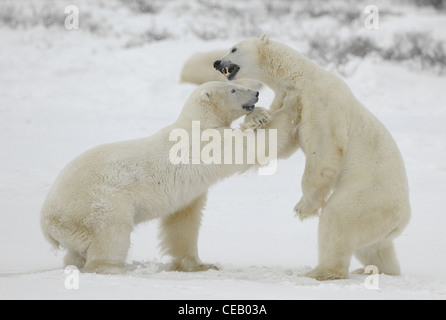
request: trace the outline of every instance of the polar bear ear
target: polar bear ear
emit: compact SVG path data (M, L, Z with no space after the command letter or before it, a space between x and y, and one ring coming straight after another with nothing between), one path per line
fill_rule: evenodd
M201 97L203 100L204 101L210 101L210 94L207 90L203 90L201 93Z
M268 33L264 33L261 37L260 39L263 43L268 44L269 42L269 37Z

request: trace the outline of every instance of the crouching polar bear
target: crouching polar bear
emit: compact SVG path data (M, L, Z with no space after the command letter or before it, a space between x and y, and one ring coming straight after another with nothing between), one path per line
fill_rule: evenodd
M408 183L402 157L394 140L382 123L357 100L346 83L337 76L326 71L286 45L271 40L265 35L260 38L249 39L233 46L223 58L214 62L214 66L230 80L247 78L261 81L275 90L275 98L269 111L280 110L285 100L300 99L302 111L298 128L299 143L306 157L306 163L302 181L302 197L295 207L296 214L302 219L320 214L318 237L319 261L317 267L305 275L321 280L347 278L352 254L365 266L375 265L380 272L392 275L400 275L400 268L395 254L393 239L400 234L410 219L410 211Z
M287 157L297 149L296 128L298 109L290 103L290 108L285 107L271 115L262 108L253 106L258 100L258 92L230 83L210 82L197 88L190 96L176 122L150 137L98 146L82 154L66 166L55 181L43 205L41 216L41 225L44 235L55 248L63 248L67 250L64 260L65 265L75 265L85 272L110 273L126 272L125 261L130 244L130 235L135 224L157 218L161 218L160 238L161 250L173 258L172 265L175 270L198 271L215 267L210 264L203 264L198 257L197 244L200 222L208 188L217 181L236 173L245 171L264 160L259 159L274 147L279 157ZM191 132L198 121L201 130L212 129L223 137L227 130L235 131L229 127L232 121L247 114L243 127L256 128L261 125L273 130L278 135L264 144L263 152L259 151L253 164L245 161L235 164L231 161L214 161L208 164L196 159L192 145L187 143L187 152L178 156L178 133ZM245 130L256 138L261 130ZM208 145L204 138L199 144L200 150ZM223 139L212 144L226 145ZM184 156L188 158L183 162L175 160ZM231 149L232 157L237 157L236 150ZM243 144L243 153L248 146ZM221 155L227 155L226 149Z

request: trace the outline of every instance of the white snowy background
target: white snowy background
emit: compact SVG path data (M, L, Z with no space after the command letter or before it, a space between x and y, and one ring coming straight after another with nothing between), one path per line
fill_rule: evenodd
M27 1L23 0L0 0L0 299L446 299L446 293L446 23L446 2L425 0L389 1L374 1L380 12L379 30L367 30L364 26L366 1L283 1L251 0L246 1L118 0ZM227 179L211 189L200 232L199 251L202 261L217 263L221 270L196 273L171 272L167 270L168 259L160 255L157 246L157 221L136 227L127 263L136 270L121 276L80 274L79 289L65 289L66 275L62 266L63 253L54 255L41 233L39 224L40 208L53 181L65 164L82 152L99 144L148 136L174 121L195 85L178 83L183 61L196 52L228 47L247 37L259 36L268 31L271 38L288 44L344 78L357 96L388 128L398 143L405 160L410 186L413 215L410 224L395 242L403 274L396 277L380 275L378 291L365 288L366 276L352 275L346 280L322 282L298 276L317 264L317 219L301 222L294 217L292 209L301 196L300 184L305 158L300 151L289 159L280 161L276 175L260 176L254 171ZM64 25L68 4L79 7L80 30L67 30ZM268 106L274 96L268 88L262 88L259 105ZM351 270L361 267L353 257Z

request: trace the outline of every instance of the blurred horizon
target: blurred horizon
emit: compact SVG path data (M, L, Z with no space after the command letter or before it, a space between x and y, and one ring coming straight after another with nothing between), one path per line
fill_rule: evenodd
M237 41L249 37L257 37L266 32L274 39L288 43L321 65L344 74L348 73L346 65L353 61L370 57L387 61L394 61L415 70L425 70L443 75L446 70L446 7L443 0L416 0L376 1L374 5L379 9L378 30L368 30L364 25L367 14L363 11L370 4L366 1L340 0L325 1L257 0L237 1L195 0L191 1L173 0L77 0L73 1L35 0L5 0L0 3L0 29L14 31L34 30L56 34L62 31L79 32L90 35L97 41L115 39L120 47L125 49L139 47L163 41L201 41L206 42L225 39ZM65 30L65 22L69 14L65 12L67 6L73 5L79 9L79 30Z

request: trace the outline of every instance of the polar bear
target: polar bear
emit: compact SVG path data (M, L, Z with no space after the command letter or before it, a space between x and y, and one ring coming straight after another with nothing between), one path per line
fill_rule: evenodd
M217 49L211 51L195 53L186 60L181 71L180 82L193 83L199 85L212 81L220 81L227 82L226 77L221 74L216 72L212 66L213 62L224 55L227 50ZM259 82L247 79L235 81L236 84L256 90L259 90L263 85Z
M319 264L305 275L320 280L347 278L350 261L353 254L364 266L375 265L382 274L399 275L400 269L393 243L394 238L400 234L409 221L411 212L407 177L402 157L394 139L381 122L358 101L346 83L337 76L323 69L288 46L270 40L266 34L259 38L248 39L237 44L222 58L214 62L214 66L230 80L247 78L261 81L272 88L276 94L270 110L280 110L284 100L299 96L302 109L298 131L300 145L306 157L305 169L302 179L302 197L295 207L295 213L302 219L320 214L318 237Z
M176 122L147 138L101 145L83 153L67 165L55 180L43 205L41 215L41 227L46 238L56 249L60 247L67 250L64 260L65 265L75 265L84 272L109 273L126 273L125 261L130 244L130 235L134 226L142 222L157 218L161 219L160 242L162 251L173 258L172 265L174 269L184 271L199 271L216 267L202 263L198 256L197 243L200 222L208 188L221 179L253 167L256 163L227 164L223 161L206 164L202 161L195 162L194 153L188 148L184 155L193 163L172 161L172 150L179 142L175 132L192 133L194 123L199 122L201 130L212 129L223 137L224 130L230 130L231 121L247 114L243 127L257 129L245 131L256 136L261 126L267 129L277 129L276 146L278 157L287 157L298 148L296 125L299 110L295 106L285 107L270 116L267 111L254 105L258 100L259 92L227 82L208 82L195 90L186 102ZM267 143L264 148L266 153L273 144ZM204 139L199 142L201 150L206 143ZM225 144L222 139L216 143ZM247 145L242 145L245 153Z

